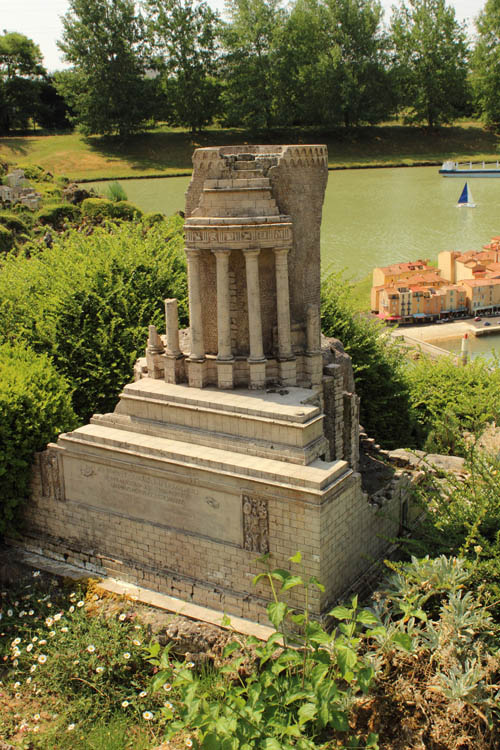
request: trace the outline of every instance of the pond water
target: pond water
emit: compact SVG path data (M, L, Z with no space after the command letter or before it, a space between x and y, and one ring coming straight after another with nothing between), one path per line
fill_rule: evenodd
M444 178L439 175L437 166L411 168L346 170L330 172L323 211L322 234L322 258L323 270L346 270L349 276L356 280L367 276L374 266L382 266L397 262L422 258L436 259L439 251L452 249L459 250L478 249L490 240L491 236L500 234L500 179L471 179L469 185L473 191L476 208L455 208L464 182L458 178ZM159 211L168 215L184 208L184 194L189 183L189 177L125 180L121 183L130 201L147 211ZM100 192L105 192L106 182L89 183Z
M478 337L470 336L469 341L469 349L470 357L473 359L479 356L483 356L490 359L494 353L500 358L500 334L496 333ZM460 338L441 340L440 339L432 340L432 344L453 353L460 354L462 339Z

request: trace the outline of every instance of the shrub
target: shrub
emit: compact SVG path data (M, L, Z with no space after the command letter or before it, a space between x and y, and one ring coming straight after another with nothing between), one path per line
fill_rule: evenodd
M4 212L0 212L0 225L2 225L16 234L25 233L29 232L29 228L27 224L18 216L12 213Z
M53 176L45 170L42 166L38 165L29 165L27 166L20 166L19 168L23 170L25 175L26 179L30 180L39 181L43 180L48 181L53 181Z
M106 220L121 220L130 221L134 220L142 215L142 211L126 201L122 201L114 202L110 200L99 198L86 198L81 205L83 216L95 224L101 223Z
M127 195L124 189L120 183L115 181L108 184L106 190L106 197L113 202L123 201L127 201Z
M66 222L77 222L81 215L78 207L70 204L62 203L60 204L50 205L40 210L38 214L38 220L41 225L49 225L56 229L62 229Z
M419 443L424 444L426 449L435 452L465 455L466 449L463 434L465 430L476 434L481 431L487 423L500 419L500 367L495 367L488 362L479 358L473 360L465 367L457 366L452 357L441 357L435 361L424 356L407 368L407 380L412 404L417 423Z
M112 204L112 218L128 221L133 221L139 219L142 215L142 210L127 201L119 201Z
M18 506L28 496L30 469L34 453L42 449L61 432L75 426L76 418L71 406L70 392L66 380L58 373L47 355L37 354L20 343L15 345L3 344L0 348L0 533L11 526Z
M14 244L14 236L12 231L6 227L0 224L0 252L7 252L11 250Z
M160 213L156 213L147 213L143 215L141 220L144 225L148 228L156 224L165 222L166 218L164 214Z
M406 360L398 346L391 341L380 324L356 311L352 301L352 286L344 281L340 275L332 274L322 283L322 331L327 336L337 337L343 344L347 353L351 356L357 393L360 397L361 422L371 435L387 447L413 446L413 417L406 377Z
M144 351L149 323L164 326L164 297L177 297L180 302L180 322L185 323L187 318L186 279L182 237L182 221L176 217L148 231L140 224L122 224L110 228L98 227L90 237L71 229L64 237L56 237L51 253L39 253L30 259L24 257L8 258L0 272L0 313L3 323L0 335L3 339L27 342L39 352L50 353L59 371L65 375L74 389L73 400L75 411L84 422L95 412L105 412L113 409L118 395L124 384L131 379L134 360Z

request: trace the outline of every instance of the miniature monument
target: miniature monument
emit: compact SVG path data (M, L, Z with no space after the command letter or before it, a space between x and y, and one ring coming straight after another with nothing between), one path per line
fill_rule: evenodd
M326 591L312 594L310 609L318 616L384 552L389 537L397 533L400 513L397 497L381 514L362 491L357 467L359 438L358 401L350 378L331 352L322 351L320 333L320 223L327 172L326 146L207 147L194 151L194 172L187 192L185 232L189 288L190 334L179 336L176 300L165 299L166 334L151 326L144 358L135 365L135 381L124 388L114 414L94 415L90 424L63 435L39 457L33 484L33 498L26 514L25 544L87 568L222 611L257 620L265 620L266 588L252 587L256 556L269 552L274 565L289 567L288 558L300 549L306 572L322 581ZM302 592L293 588L290 602L300 607Z

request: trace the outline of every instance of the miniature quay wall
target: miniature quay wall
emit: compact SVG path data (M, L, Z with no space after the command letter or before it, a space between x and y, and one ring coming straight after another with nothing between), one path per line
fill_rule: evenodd
M328 165L325 146L199 148L195 153L193 178L187 193L185 236L189 284L190 330L178 332L177 300L165 300L165 334L151 326L144 356L136 363L134 382L125 386L114 413L94 416L89 424L62 436L36 459L31 502L26 509L23 545L83 567L95 574L109 575L203 605L259 621L266 621L265 605L270 596L264 585L252 586L258 555L270 553L272 564L289 568L288 558L301 550L306 572L322 581L326 591L312 594L311 612L318 617L381 556L399 529L406 498L398 491L382 502L372 503L362 489L359 471L359 400L354 391L351 362L337 342L319 337L319 232ZM304 606L301 589L289 591L291 605Z

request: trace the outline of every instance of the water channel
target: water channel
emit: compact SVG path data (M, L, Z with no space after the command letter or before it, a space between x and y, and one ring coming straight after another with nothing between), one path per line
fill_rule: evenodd
M439 251L452 249L461 251L480 248L494 236L500 234L500 179L473 179L469 182L477 208L457 208L456 204L463 185L462 179L440 177L437 166L411 168L347 170L330 172L323 211L321 242L323 271L344 270L351 279L358 280L370 274L373 267L420 258L435 260ZM128 180L121 183L130 201L146 211L158 211L169 215L184 208L184 196L190 177L173 178ZM500 334L481 339L481 347L500 349ZM105 192L106 182L89 183L99 192Z

